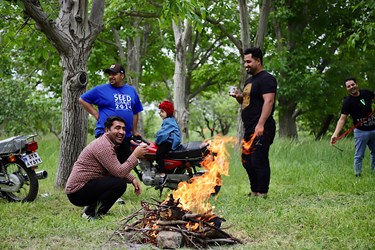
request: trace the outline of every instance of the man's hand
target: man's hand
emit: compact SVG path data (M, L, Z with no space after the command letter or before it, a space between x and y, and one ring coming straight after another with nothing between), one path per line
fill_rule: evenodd
M140 143L142 144L138 144L140 145L136 147L132 154L137 158L141 158L146 154L148 150L147 149L147 144L143 143Z
M135 193L138 197L141 193L141 188L140 184L136 178L134 180L133 178L132 185L133 185L135 189Z
M256 137L261 136L263 135L264 131L264 126L257 124L257 127L256 125L254 133Z
M332 145L336 143L337 141L337 136L333 135L331 138L330 143Z

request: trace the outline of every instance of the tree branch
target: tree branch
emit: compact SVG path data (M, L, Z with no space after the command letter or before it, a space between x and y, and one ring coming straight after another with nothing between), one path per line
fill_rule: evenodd
M241 41L236 38L228 31L227 30L220 22L208 16L207 15L206 20L209 22L219 28L224 35L231 41L232 41L235 46L236 46L239 51L242 51L242 45Z
M48 16L43 10L40 4L39 0L22 0L24 5L25 11L36 23L37 27L42 31L51 42L53 46L57 49L59 53L65 53L70 51L70 43L66 38L62 32L56 28L56 24L55 21L51 20Z

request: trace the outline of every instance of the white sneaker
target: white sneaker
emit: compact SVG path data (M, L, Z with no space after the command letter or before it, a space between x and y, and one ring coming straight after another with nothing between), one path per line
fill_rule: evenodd
M121 204L125 204L125 202L122 198L118 198L116 202L116 203Z
M97 219L99 218L93 217L92 216L85 214L87 213L82 213L82 218L89 220L87 221L92 221Z

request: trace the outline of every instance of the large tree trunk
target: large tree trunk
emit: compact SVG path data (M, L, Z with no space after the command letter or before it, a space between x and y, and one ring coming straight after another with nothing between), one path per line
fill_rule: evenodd
M186 48L187 42L191 37L191 27L186 19L184 21L184 28L180 19L177 24L173 21L173 28L175 41L176 55L175 70L173 78L174 82L174 99L175 115L179 125L182 134L183 142L189 138L188 128L189 116L186 99L187 99L186 88Z
M279 136L282 137L292 138L296 139L298 136L297 132L297 128L295 119L294 114L297 104L291 100L285 98L281 96L278 98L279 108Z
M142 35L141 33L137 33L133 36L128 38L126 42L127 52L126 56L117 28L111 27L119 54L120 59L120 63L123 64L127 61L126 70L126 82L130 85L134 86L138 91L138 86L141 75L141 57L144 52L142 48ZM144 135L143 118L142 113L138 113L138 122L137 131ZM133 21L132 26L138 27L141 19L136 17L131 21ZM143 36L148 30L147 27L145 27ZM147 39L144 35L143 39Z
M78 102L79 96L85 91L87 83L87 62L93 43L100 32L102 28L102 22L104 14L104 8L105 0L93 0L90 15L88 13L88 0L70 0L60 1L60 10L58 18L54 21L50 20L49 16L44 12L38 0L31 1L27 0L23 0L25 11L31 18L35 20L37 26L46 36L51 43L56 49L60 56L63 70L62 92L62 138L60 148L60 156L58 169L55 184L55 188L63 188L71 171L73 164L76 160L79 154L86 144L87 130L87 114Z
M138 90L139 78L140 80L141 72L141 39L140 35L135 35L137 36L127 39L127 58L128 62L127 67L127 78L128 84L132 85L133 86ZM137 129L140 134L144 134L143 123L143 116L141 111L138 115L138 120Z
M267 33L268 17L271 10L271 8L272 0L263 0L262 7L261 5L260 11L259 22L255 40L254 45L257 47L263 48L264 40L266 33Z
M288 55L292 55L294 50L298 48L297 44L298 40L302 35L305 28L309 19L302 19L290 18L284 35L283 36L280 24L277 19L274 23L275 32L276 36L278 49L281 55L283 51L289 51ZM292 138L293 139L298 138L296 119L296 116L294 116L298 103L295 102L293 96L278 96L279 104L279 136L284 137ZM288 84L290 81L290 77L288 77L289 71L285 71L280 73L279 84L279 88L288 88ZM283 59L292 65L286 65L285 68L290 69L294 69L293 60ZM291 0L286 2L286 4L289 8L295 1ZM306 11L302 10L302 14Z
M241 37L241 48L238 48L240 53L240 62L242 66L244 62L243 59L243 52L246 48L250 47L250 40L249 17L249 13L247 5L247 0L238 0L239 6L240 17ZM242 110L241 109L241 105L238 105L237 126L237 132L236 139L237 137L237 142L235 145L235 150L239 150L240 148L244 132L243 124L241 114ZM242 89L243 85L247 78L247 74L246 70L242 67L241 68L241 78L238 87L238 89Z
M78 157L81 151L86 145L88 116L87 112L82 108L78 101L81 94L85 92L87 83L86 62L82 60L78 53L75 59L70 58L66 58L62 61L63 67L63 74L64 72L62 87L63 94L62 95L62 127L61 134L62 138L60 146L60 151L59 166L55 181L55 187L63 187L65 184L70 174L73 164Z

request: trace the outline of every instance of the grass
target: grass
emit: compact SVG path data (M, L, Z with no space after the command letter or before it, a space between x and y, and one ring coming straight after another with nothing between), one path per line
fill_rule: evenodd
M223 177L223 186L218 196L209 202L215 207L215 213L227 220L222 225L225 231L242 240L244 244L240 245L216 247L213 249L375 249L375 193L374 189L375 175L370 176L368 152L363 165L364 171L360 179L354 177L352 166L354 149L352 140L342 140L337 144L343 151L330 146L328 139L323 141L314 141L308 138L295 142L277 139L271 148L270 157L272 171L269 197L265 199L248 197L249 185L247 176L241 164L239 153L231 151L229 176ZM40 181L40 190L37 200L31 203L10 203L0 198L1 229L0 240L0 249L88 249L99 248L110 249L108 241L115 230L123 223L122 219L139 209L141 199L150 200L151 196L159 199L157 191L143 187L143 194L139 197L134 195L132 187L124 194L125 205L115 204L108 215L99 221L88 222L79 217L81 209L70 204L63 192L53 188L59 155L59 145L53 137L39 138L39 152L44 162L39 167L49 172L49 178ZM152 249L149 245L141 249Z

